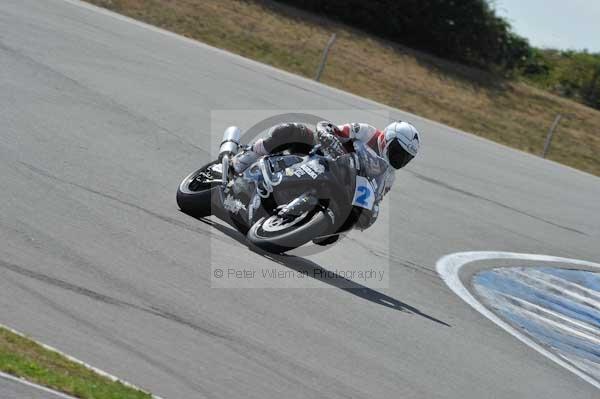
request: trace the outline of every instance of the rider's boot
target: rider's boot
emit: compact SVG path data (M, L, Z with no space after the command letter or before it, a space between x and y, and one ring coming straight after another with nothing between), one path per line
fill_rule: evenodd
M260 158L262 156L250 149L237 154L232 160L232 164L234 169L237 174L241 173Z
M339 233L335 235L329 236L324 238L320 238L312 240L313 243L317 245L324 246L330 245L338 241L339 237Z
M232 162L235 172L239 174L255 162L262 156L268 153L265 148L263 144L263 140L259 138L252 146L248 146L246 150L239 153L233 158Z

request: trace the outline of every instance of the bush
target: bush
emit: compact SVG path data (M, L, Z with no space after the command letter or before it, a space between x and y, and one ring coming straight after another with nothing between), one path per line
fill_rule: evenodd
M522 75L529 81L541 88L549 90L557 94L574 99L595 108L600 109L600 54L591 54L586 51L561 51L549 49L542 50L534 49L531 56L522 69Z
M486 0L291 0L277 0L348 24L359 29L402 44L430 52L447 59L489 69L498 68L509 70L522 66L530 54L531 50L527 40L513 33L508 22L497 16Z

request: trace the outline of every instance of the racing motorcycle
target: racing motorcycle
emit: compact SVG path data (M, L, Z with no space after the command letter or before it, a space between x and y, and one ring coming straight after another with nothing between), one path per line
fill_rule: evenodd
M225 131L218 158L190 174L180 183L177 193L177 203L182 211L195 217L215 216L231 225L244 234L250 243L270 253L283 253L312 241L324 245L337 239L338 235L353 228L363 213L372 211L380 182L367 178L361 171L361 165L370 160L362 159L369 154L359 147L354 152L332 159L319 144L307 150L295 148L293 144L278 152L263 156L240 173L236 173L232 165L232 159L247 150L240 145L241 131L236 127L230 127Z

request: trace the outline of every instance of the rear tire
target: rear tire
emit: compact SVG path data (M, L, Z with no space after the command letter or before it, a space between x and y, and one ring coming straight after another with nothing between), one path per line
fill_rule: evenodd
M212 205L211 200L213 196L218 194L219 183L203 183L195 179L203 172L206 172L209 168L218 163L216 161L209 163L187 176L181 183L178 188L176 199L179 207L184 213L197 217L206 217L212 215ZM213 178L221 178L221 176L213 176Z
M275 253L283 253L301 246L310 241L315 237L321 235L331 227L331 220L322 209L307 212L295 219L290 223L286 223L281 218L276 215L262 218L253 225L247 234L248 241L259 248L268 252Z

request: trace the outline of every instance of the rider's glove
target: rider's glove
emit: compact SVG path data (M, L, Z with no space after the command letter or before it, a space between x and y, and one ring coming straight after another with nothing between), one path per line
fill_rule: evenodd
M341 143L335 135L326 132L322 130L318 130L318 139L322 146L323 152L334 159L346 153Z
M328 121L320 121L316 126L316 130L319 132L335 135L336 131L337 131L337 127L330 122Z

